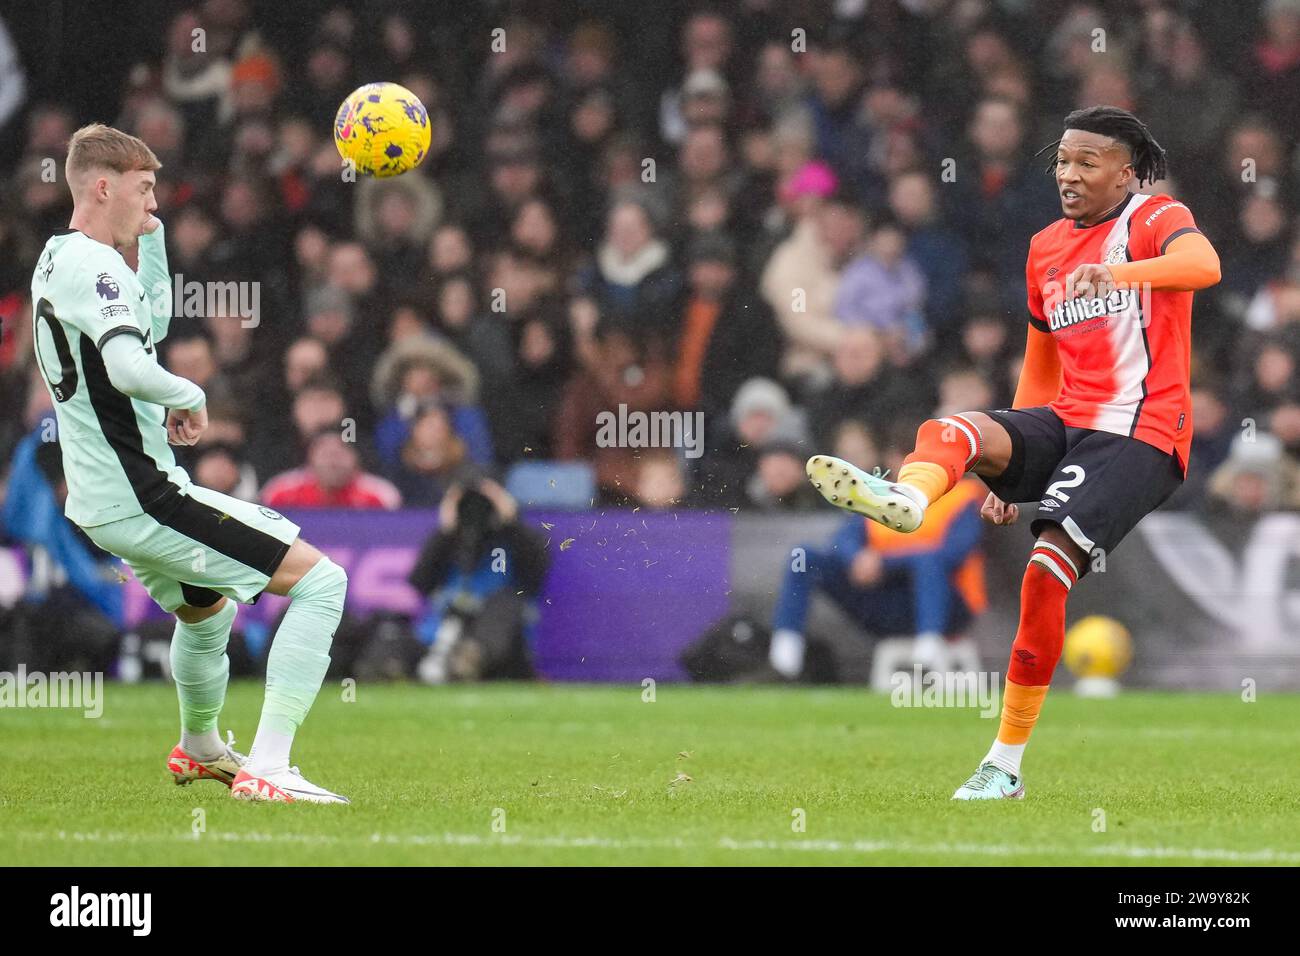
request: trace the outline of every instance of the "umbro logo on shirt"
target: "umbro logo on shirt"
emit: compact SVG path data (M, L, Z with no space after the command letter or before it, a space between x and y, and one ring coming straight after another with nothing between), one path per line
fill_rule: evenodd
M1059 271L1059 267L1050 267L1046 273L1046 277L1050 279L1056 275Z

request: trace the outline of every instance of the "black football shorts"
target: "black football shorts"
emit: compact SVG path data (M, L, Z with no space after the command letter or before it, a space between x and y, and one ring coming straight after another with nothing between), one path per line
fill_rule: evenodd
M1139 521L1166 500L1183 482L1183 473L1175 453L1166 453L1145 442L1127 436L1066 425L1048 406L984 411L1007 429L1013 444L1008 468L998 478L982 478L989 489L1006 503L1037 503L1030 527L1036 536L1049 521L1060 525L1078 545L1090 554L1110 554Z

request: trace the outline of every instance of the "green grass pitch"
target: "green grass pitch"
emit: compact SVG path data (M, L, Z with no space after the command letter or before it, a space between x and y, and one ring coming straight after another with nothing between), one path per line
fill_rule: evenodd
M165 772L165 756L175 741L176 702L170 685L107 686L101 720L64 710L0 710L0 860L29 865L716 864L727 865L1300 864L1300 832L1294 824L1300 786L1300 696L1265 694L1250 704L1233 695L1128 693L1112 701L1079 700L1064 690L1051 695L1026 758L1027 800L959 805L949 798L984 753L997 726L973 709L903 709L862 688L709 688L660 684L654 702L643 702L641 686L502 685L433 689L403 685L359 685L351 702L337 684L327 684L299 738L294 757L308 777L352 797L351 807L237 803L214 781L177 788ZM249 745L262 697L259 683L233 684L223 719Z

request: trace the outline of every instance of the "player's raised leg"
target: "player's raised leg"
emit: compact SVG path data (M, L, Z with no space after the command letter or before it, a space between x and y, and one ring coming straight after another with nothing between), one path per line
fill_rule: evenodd
M927 505L952 489L967 471L985 477L997 477L1005 470L1012 453L1011 437L1000 423L982 412L967 412L925 421L918 430L915 449L906 456L896 481L888 481L884 475L869 474L843 460L825 455L812 456L805 470L819 492L835 506L858 513L898 531L911 532L920 527Z
M348 799L309 782L289 762L293 739L315 700L329 665L329 650L343 610L348 578L343 569L299 537L285 554L265 590L291 598L291 604L274 636L268 659L265 697L260 721L249 758L232 785L232 796L239 799L347 803Z
M168 769L179 786L201 779L213 779L230 786L246 758L233 749L233 734L223 743L218 732L218 720L225 698L229 674L229 661L226 650L237 608L236 603L211 590L181 585L190 603L176 609L177 622L170 648L170 665L180 704L181 739L168 757Z

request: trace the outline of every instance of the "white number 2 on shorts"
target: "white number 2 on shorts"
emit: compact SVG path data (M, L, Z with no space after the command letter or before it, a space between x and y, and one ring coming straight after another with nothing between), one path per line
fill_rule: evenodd
M1063 472L1074 476L1070 480L1063 479L1053 483L1046 489L1046 494L1054 497L1063 502L1068 502L1070 496L1061 489L1078 487L1085 478L1085 470L1079 465L1067 465L1060 470Z

